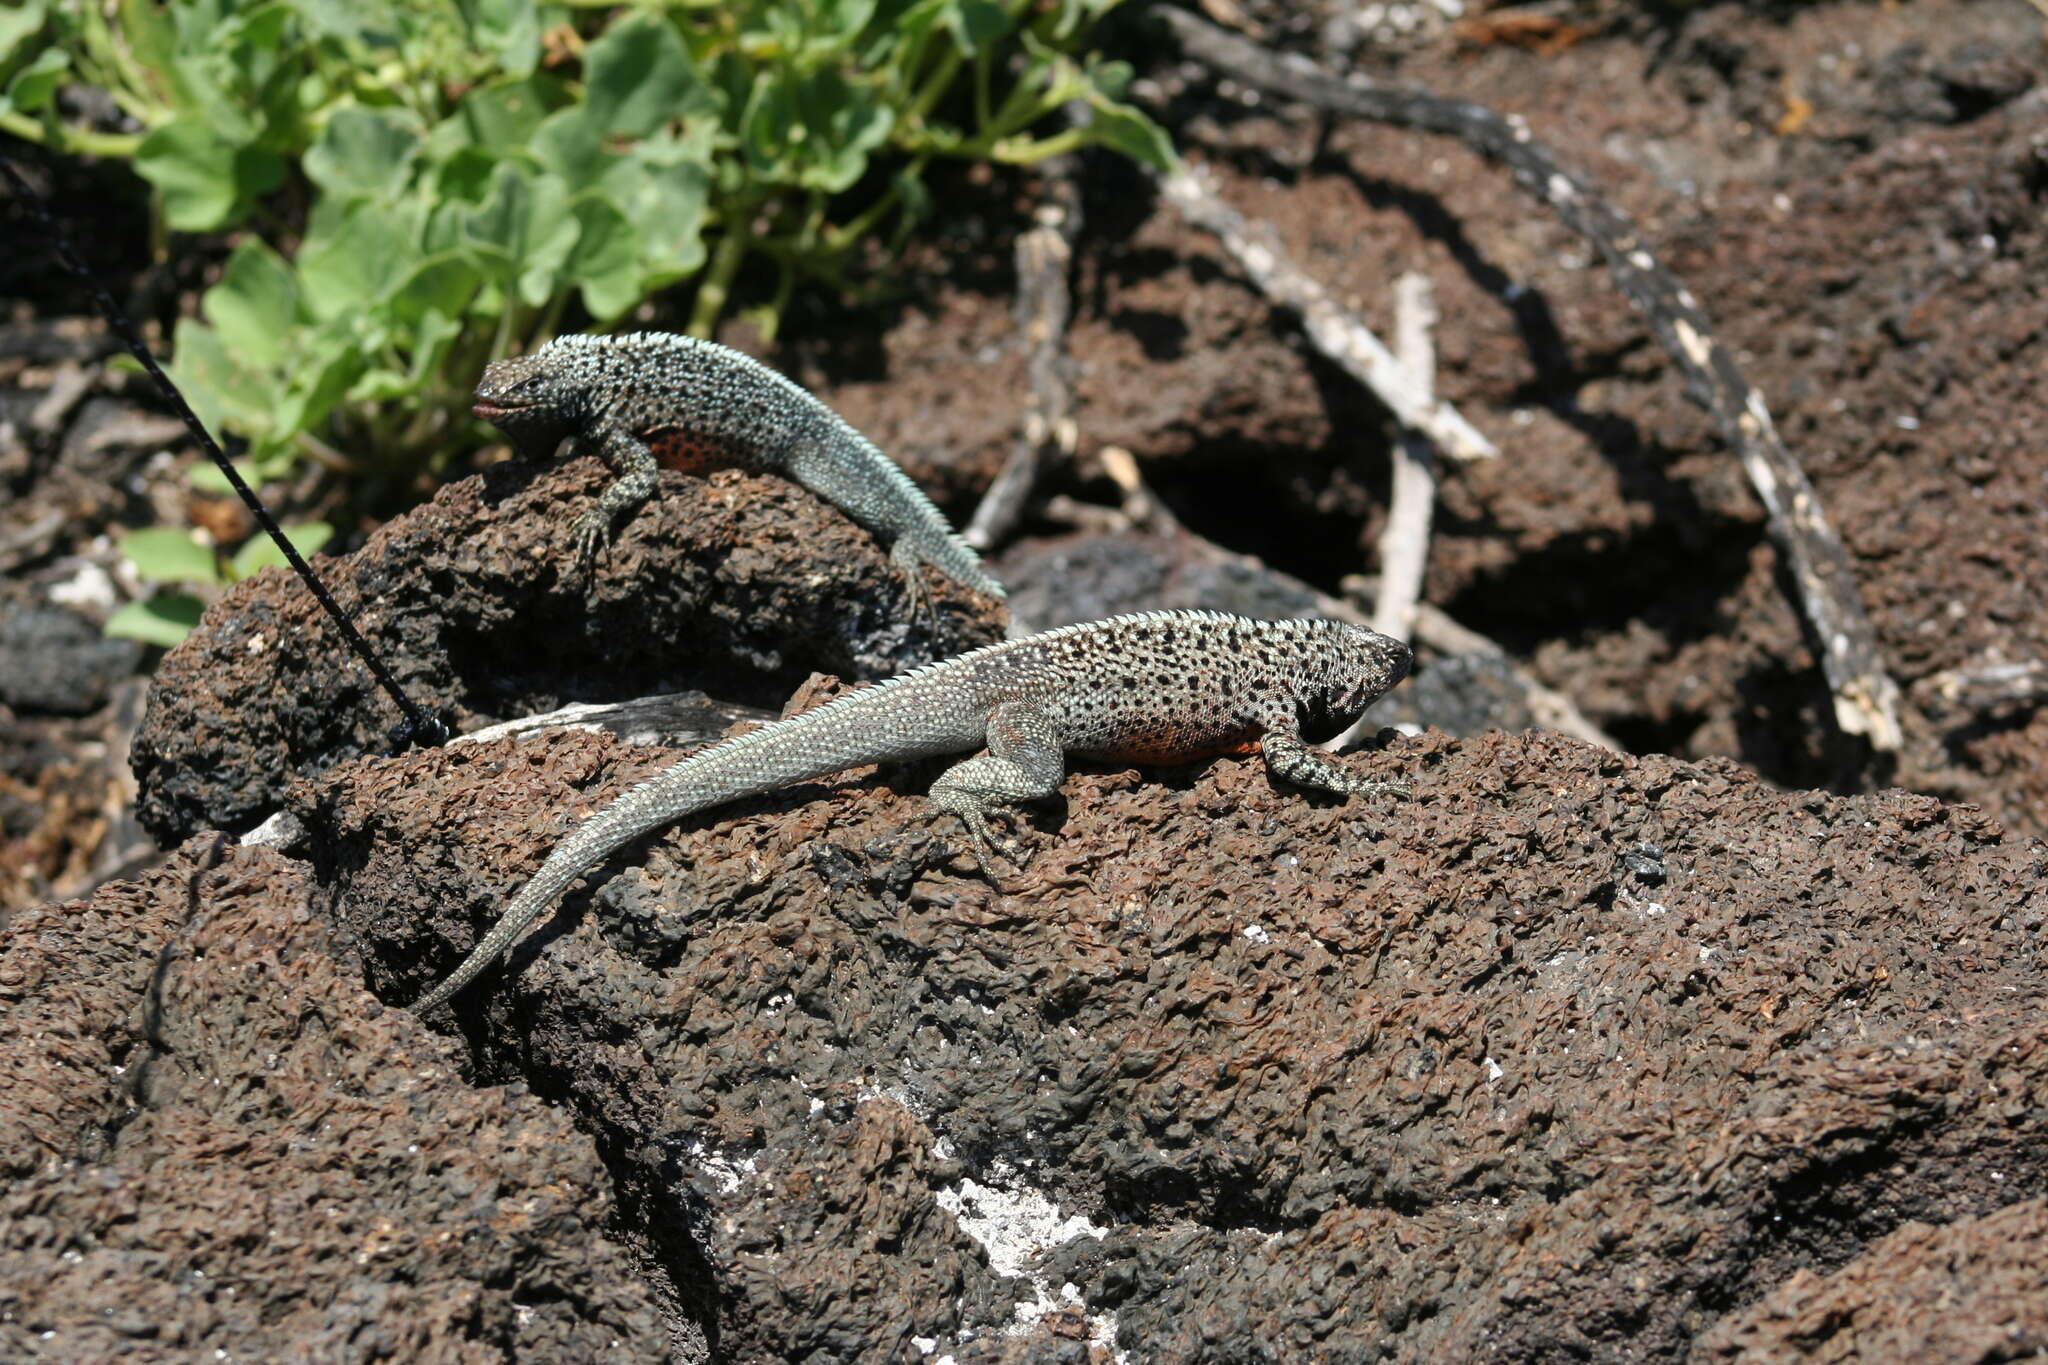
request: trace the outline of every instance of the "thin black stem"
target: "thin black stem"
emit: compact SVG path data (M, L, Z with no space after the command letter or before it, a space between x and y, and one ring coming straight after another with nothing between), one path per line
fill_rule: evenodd
M31 185L7 156L0 155L0 172L35 219L60 262L87 289L113 332L152 379L199 446L206 452L336 626L347 644L396 704L405 718L391 737L394 748L445 742L449 732L444 722L414 704L292 544L144 344L130 318L76 253L44 196Z

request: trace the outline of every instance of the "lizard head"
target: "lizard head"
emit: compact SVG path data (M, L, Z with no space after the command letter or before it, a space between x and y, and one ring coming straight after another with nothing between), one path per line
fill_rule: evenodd
M1313 654L1320 666L1305 671L1307 678L1297 697L1302 736L1311 738L1335 736L1347 728L1376 701L1406 676L1412 663L1413 653L1406 643L1363 626L1340 622L1312 622L1320 636Z
M495 361L488 365L476 387L472 412L502 430L519 453L528 459L551 456L562 439L576 431L584 421L580 390L565 378L565 367L554 362L546 345L532 354Z

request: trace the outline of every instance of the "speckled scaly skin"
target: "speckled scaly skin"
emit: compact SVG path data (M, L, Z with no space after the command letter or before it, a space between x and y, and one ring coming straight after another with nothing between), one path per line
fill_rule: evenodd
M1066 753L1143 762L1182 762L1259 747L1271 774L1292 783L1342 794L1399 791L1397 786L1363 780L1302 737L1337 735L1407 674L1412 655L1405 644L1361 626L1318 620L1261 621L1210 612L1154 612L1077 625L987 647L913 671L706 749L618 796L563 840L460 966L414 1007L422 1012L448 1000L505 950L587 869L647 832L709 807L868 764L988 749L948 769L929 789L933 804L962 818L979 854L992 846L1018 860L990 831L988 817L996 808L1051 795L1064 778Z
M886 455L800 386L735 350L683 335L642 333L617 336L568 335L552 339L531 354L490 363L475 390L474 413L502 429L524 457L546 459L566 436L604 459L618 477L572 528L577 561L587 566L608 541L618 517L651 495L661 466L699 473L724 466L777 473L811 490L868 529L893 541L892 556L918 592L917 563L927 563L964 585L1001 600L1005 590L981 567L977 554L955 535L935 506Z

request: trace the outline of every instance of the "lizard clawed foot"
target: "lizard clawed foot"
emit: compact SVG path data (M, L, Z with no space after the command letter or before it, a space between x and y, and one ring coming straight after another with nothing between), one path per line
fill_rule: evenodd
M1029 863L1030 852L1014 839L1007 839L995 833L984 815L977 811L955 810L969 834L969 846L983 878L998 891L1003 891L1002 880L990 864L991 853L1009 864L1016 871L1022 872Z
M571 536L574 563L578 571L587 575L592 570L611 540L608 515L594 510L581 515L572 527Z
M1412 788L1408 783L1389 781L1359 780L1349 790L1348 794L1364 796L1382 796L1398 798L1405 798L1412 795Z

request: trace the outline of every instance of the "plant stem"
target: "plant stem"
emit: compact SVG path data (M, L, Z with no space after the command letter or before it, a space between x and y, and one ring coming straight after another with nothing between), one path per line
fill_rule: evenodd
M724 307L733 281L747 250L747 239L739 224L739 215L735 214L733 223L729 225L720 240L703 275L688 326L689 334L709 340Z
M0 113L0 131L61 153L125 159L132 159L143 138L137 134L104 133L72 128L53 121L46 124L15 112Z
M979 153L996 162L1015 165L1031 165L1050 157L1074 150L1086 142L1086 129L1068 129L1056 135L1042 139L1004 138Z
M917 156L910 164L867 209L846 224L825 230L822 236L824 251L835 255L843 252L873 229L883 216L901 200L901 184L906 180L916 181L930 158L928 153Z

